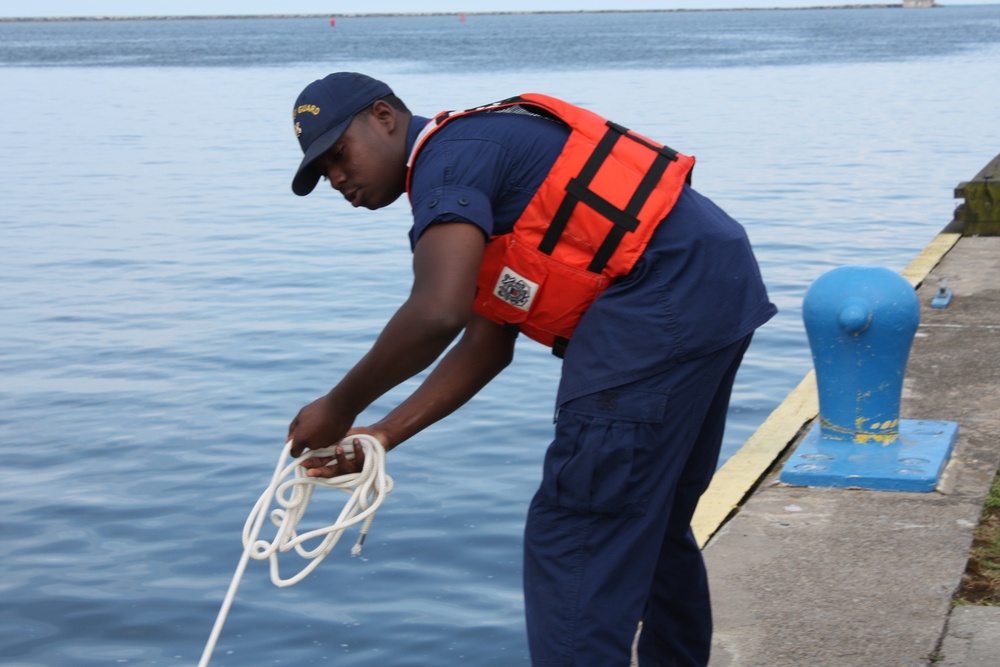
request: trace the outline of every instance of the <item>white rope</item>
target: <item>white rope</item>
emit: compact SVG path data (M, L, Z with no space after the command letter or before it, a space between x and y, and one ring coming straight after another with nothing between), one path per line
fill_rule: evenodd
M385 450L377 438L362 434L346 437L340 444L350 460L354 458L353 441L358 440L364 452L365 460L362 471L330 478L308 477L301 463L308 458L334 456L336 446L308 451L287 463L293 441L288 441L282 451L270 484L261 495L248 517L243 530L243 553L198 666L207 666L250 558L270 561L271 580L276 586L287 587L299 582L311 573L333 549L347 528L363 522L358 539L352 550L352 555L358 555L376 512L393 486L393 480L385 471ZM304 515L313 492L317 486L334 488L349 494L349 498L335 522L325 527L298 534L297 528ZM311 561L295 575L286 579L280 577L278 554L293 550ZM272 541L258 539L265 518L273 501L282 507L270 510L270 518L277 527L277 534ZM305 548L304 542L322 537L322 541L313 549Z

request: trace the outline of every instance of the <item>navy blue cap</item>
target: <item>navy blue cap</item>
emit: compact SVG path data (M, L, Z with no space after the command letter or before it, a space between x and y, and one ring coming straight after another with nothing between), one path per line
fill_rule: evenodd
M321 175L311 164L337 142L356 114L392 92L385 83L363 74L351 72L336 72L308 85L299 96L293 110L294 127L304 156L292 182L292 191L300 197L309 194L315 187Z

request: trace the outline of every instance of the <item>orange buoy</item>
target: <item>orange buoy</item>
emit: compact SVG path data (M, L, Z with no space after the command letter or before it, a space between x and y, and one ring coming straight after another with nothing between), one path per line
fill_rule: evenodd
M460 19L458 19L462 22L465 22L466 20L465 12L460 14Z
M336 21L335 17L331 17L330 20L330 26L333 27L336 25Z

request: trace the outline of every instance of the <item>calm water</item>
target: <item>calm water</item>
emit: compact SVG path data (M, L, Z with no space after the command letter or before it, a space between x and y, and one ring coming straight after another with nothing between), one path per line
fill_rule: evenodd
M288 184L299 157L291 130L289 107L303 85L336 69L358 69L383 78L419 113L469 106L531 90L562 96L698 156L694 184L746 224L780 315L760 331L737 383L726 444L727 455L736 449L811 367L798 312L804 291L817 276L838 264L875 263L899 270L952 218L952 190L1000 151L1000 6L911 10L836 10L512 16L340 18L333 29L325 19L36 23L0 23L0 285L0 558L0 665L17 666L192 665L198 659L239 556L242 522L267 479L294 411L333 384L365 350L408 289L407 207L401 202L378 214L359 212L328 192L296 199ZM520 530L549 436L558 361L526 341L513 367L459 413L390 455L397 486L377 518L361 559L339 550L302 584L282 591L271 586L264 564L252 562L214 656L216 665L467 665L498 667L527 664L520 594ZM362 420L374 419L406 390L381 400Z

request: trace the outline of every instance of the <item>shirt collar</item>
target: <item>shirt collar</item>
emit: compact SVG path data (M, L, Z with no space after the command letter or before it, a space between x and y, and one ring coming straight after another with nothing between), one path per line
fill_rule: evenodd
M407 132L406 149L407 156L410 156L416 144L418 137L425 127L431 121L428 118L414 115L411 118L411 122Z

